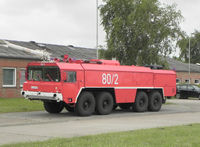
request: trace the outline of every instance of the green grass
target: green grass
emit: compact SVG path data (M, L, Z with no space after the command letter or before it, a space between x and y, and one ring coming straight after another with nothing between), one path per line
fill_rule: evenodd
M71 138L62 139L53 139L41 142L20 143L18 144L5 145L2 147L135 147L189 147L199 147L200 145L200 138L199 140L200 132L200 124L193 124L189 125L172 127L168 127L149 129L140 130L124 132L113 133L97 135Z
M44 110L43 105L43 103L39 101L32 101L26 100L23 98L0 98L0 113L17 112L22 112L37 111Z

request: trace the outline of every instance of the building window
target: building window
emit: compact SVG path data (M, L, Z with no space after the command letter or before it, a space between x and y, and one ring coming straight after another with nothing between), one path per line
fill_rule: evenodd
M16 87L16 68L3 68L3 87Z
M194 82L195 84L199 84L199 80L195 80Z
M186 84L189 84L189 80L187 78L185 81Z
M178 84L182 81L181 80L177 78L176 81L177 85Z
M20 86L23 87L23 83L26 81L25 74L25 69L20 69Z

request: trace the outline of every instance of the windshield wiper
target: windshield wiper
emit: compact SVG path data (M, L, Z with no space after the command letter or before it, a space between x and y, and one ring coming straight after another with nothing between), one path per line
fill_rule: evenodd
M43 81L43 80L38 73L37 77L41 80L39 81Z
M50 80L50 81L54 81L53 80L49 74L48 73L46 74L47 76Z

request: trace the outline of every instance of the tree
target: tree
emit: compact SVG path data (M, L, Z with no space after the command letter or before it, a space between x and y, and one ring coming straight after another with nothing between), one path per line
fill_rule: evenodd
M107 47L109 48L105 51L101 51L102 57L109 59L115 57L123 64L131 65L134 64L142 65L147 64L153 64L160 63L160 55L168 56L173 50L173 42L177 40L181 36L181 32L179 24L182 19L181 12L176 10L176 5L163 5L157 0L104 0L105 4L100 8L100 13L102 20L102 24L106 33Z
M182 38L183 39L180 39L177 43L177 45L180 49L180 53L179 58L180 61L188 63L188 50L189 42L189 38L185 33Z
M185 37L182 38L178 43L179 49L180 47L180 52L179 59L180 59L184 62L188 63L189 61L189 39L190 41L190 62L195 64L196 63L200 63L200 32L196 30L191 36L187 36L185 33Z

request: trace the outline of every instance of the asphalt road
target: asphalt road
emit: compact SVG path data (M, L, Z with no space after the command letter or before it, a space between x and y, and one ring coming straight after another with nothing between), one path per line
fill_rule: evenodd
M22 142L35 141L39 141L57 137L70 137L111 132L124 131L140 129L149 128L178 125L194 123L200 123L200 100L168 100L167 102L171 104L163 105L161 111L157 112L152 112L138 113L129 111L115 110L112 114L108 115L95 115L88 117L79 117L72 113L65 111L59 114L49 114L46 112L32 112L14 113L0 114L0 145L10 143Z

